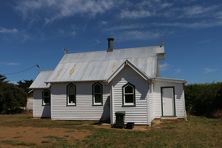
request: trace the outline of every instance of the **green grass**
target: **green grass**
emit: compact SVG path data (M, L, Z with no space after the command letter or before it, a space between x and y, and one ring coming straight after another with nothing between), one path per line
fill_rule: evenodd
M53 143L54 142L63 143L67 143L67 140L66 139L62 137L52 136L47 136L43 138L48 139L45 141L49 141Z
M87 145L91 147L100 147L102 144L102 147L106 146L111 147L115 147L116 145L119 147L142 147L140 146L147 147L222 147L222 121L220 120L203 118L199 117L191 117L188 122L183 121L172 123L166 123L159 128L152 127L150 131L141 132L137 131L123 131L115 130L101 129L90 136L86 139L77 144L82 145Z
M165 122L158 126L154 126L145 131L125 130L113 129L95 128L92 121L53 121L49 119L34 119L29 115L0 115L0 126L4 126L15 127L20 126L27 127L25 126L38 127L45 127L53 129L54 128L65 128L67 131L65 137L46 136L44 141L42 141L42 144L47 146L48 143L57 143L59 147L171 147L198 147L222 147L222 119L211 119L203 117L198 117L192 116L188 118L188 121L180 120L182 121L169 122ZM67 140L69 133L76 131L84 129L90 130L91 135L82 140L72 141ZM0 141L0 143L7 143L7 141ZM19 143L14 142L14 145L19 145ZM8 141L8 143L13 143L12 141Z
M95 123L92 121L55 121L51 120L47 118L38 119L32 118L32 115L28 114L17 114L15 115L0 115L0 126L15 127L39 127L56 128L64 128L73 129L71 130L78 128L78 131L80 126L81 128L82 129L87 129L92 127L88 125L91 125Z

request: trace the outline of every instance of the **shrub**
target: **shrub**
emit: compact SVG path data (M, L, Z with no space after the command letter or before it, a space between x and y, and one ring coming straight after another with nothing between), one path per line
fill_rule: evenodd
M26 99L26 95L24 91L16 86L12 84L4 83L0 83L0 113L16 113L21 111L24 106L25 108L27 100Z
M206 83L208 84L195 84L187 85L185 88L186 107L187 111L191 114L196 115L201 115L211 117L213 116L215 112L222 109L222 83L210 83L212 84Z

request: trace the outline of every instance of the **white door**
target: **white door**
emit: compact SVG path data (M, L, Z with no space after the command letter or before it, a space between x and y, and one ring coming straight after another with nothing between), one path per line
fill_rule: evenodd
M174 87L164 87L161 89L162 97L162 116L175 116L175 102L174 91Z

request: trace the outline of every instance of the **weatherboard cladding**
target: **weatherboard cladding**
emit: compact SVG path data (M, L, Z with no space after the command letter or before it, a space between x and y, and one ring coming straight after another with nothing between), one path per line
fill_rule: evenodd
M113 80L111 83L113 86L113 103L112 120L114 124L115 122L115 112L121 111L125 111L125 122L135 122L135 124L147 124L148 122L147 103L149 87L149 84L139 75L129 67L128 66L122 70ZM127 107L123 106L123 96L122 87L129 82L135 86L135 107Z
M51 116L51 112L49 104L48 106L43 106L42 103L43 103L42 100L42 93L43 89L37 89L39 90L35 90L33 94L33 117L49 117Z
M106 83L101 83L103 86L103 105L101 106L93 106L92 101L92 88L93 82L77 82L73 84L77 85L76 86L76 106L67 106L66 93L66 87L68 83L57 83L53 85L52 84L51 91L51 119L56 120L100 120L101 118L105 118L109 117L110 113L105 111L107 106L109 106L107 103L109 104L110 86L105 84Z
M165 81L158 79L156 79L154 84L153 91L153 92L149 94L149 98L150 102L148 104L150 111L149 119L150 123L153 119L157 118L161 118L162 117L161 100L161 87L175 87L175 99L176 113L176 117L179 118L183 118L186 116L185 107L184 92L183 87L183 83L178 83L174 81Z
M41 71L38 75L37 77L31 85L30 88L33 89L45 88L49 88L50 86L50 85L45 83L52 73L52 71Z
M114 49L113 52L99 51L90 52L76 53L65 54L51 75L47 81L48 82L57 82L80 81L98 81L100 80L105 81L127 60L130 62L149 77L156 77L157 62L157 58L156 54L160 53L164 53L163 47L155 46L151 47L134 48L122 49Z

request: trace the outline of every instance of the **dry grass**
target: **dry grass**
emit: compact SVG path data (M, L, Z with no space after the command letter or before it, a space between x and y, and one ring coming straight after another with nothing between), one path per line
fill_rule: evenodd
M183 120L177 121L166 121L158 123L151 128L146 126L136 126L134 130L118 129L111 129L109 125L96 125L91 121L53 121L49 119L33 119L30 114L24 114L20 115L0 115L0 147L71 147L221 147L222 143L222 119L210 119L203 117L189 117L187 122Z

